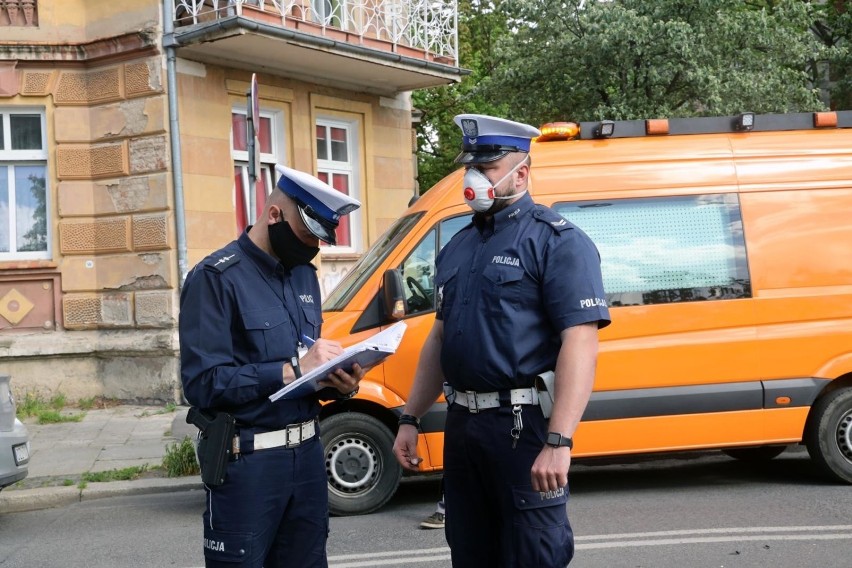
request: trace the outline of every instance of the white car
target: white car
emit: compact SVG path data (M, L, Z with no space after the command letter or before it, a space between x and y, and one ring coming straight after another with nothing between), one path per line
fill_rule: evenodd
M28 433L26 428L16 417L16 405L9 386L10 376L0 375L0 489L15 483L25 478L28 474L28 465L30 453L30 446Z

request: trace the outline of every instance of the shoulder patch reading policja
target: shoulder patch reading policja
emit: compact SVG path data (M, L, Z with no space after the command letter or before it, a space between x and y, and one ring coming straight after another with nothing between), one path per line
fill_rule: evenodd
M204 266L213 269L219 272L222 272L231 266L235 265L240 261L240 257L235 253L227 254L223 251L221 255L213 256Z

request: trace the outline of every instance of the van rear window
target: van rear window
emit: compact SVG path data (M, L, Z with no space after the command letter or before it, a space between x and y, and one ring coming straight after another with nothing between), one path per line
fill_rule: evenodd
M751 296L751 287L738 197L734 194L705 195L570 202L557 203L553 208L589 235L600 252L604 287L609 306L622 306L747 298Z

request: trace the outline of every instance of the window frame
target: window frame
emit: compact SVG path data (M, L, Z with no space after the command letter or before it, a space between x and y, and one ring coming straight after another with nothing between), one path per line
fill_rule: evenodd
M316 117L313 130L314 145L315 151L317 147L316 127L321 126L328 128L340 128L345 130L346 136L347 162L331 160L331 138L326 138L328 159L320 159L318 153L316 157L316 168L317 174L326 173L330 176L335 173L349 175L349 196L364 203L360 196L361 190L361 158L362 154L360 136L360 122L357 118L349 120L335 116L320 115ZM324 242L320 242L321 255L328 255L357 253L362 250L362 220L363 206L348 215L349 222L350 242L349 246L333 245ZM347 164L344 168L341 164L343 163Z
M3 220L8 221L9 252L0 251L0 262L35 260L49 260L53 258L52 196L49 171L49 152L47 140L46 111L43 107L0 107L0 118L3 138L0 150L0 166L6 167L8 193L7 197L8 217ZM15 167L40 166L44 167L45 197L45 229L46 251L18 251L17 223L17 201L14 172ZM41 149L12 150L12 136L11 119L12 115L38 115L40 122Z
M271 153L260 152L260 167L268 172L265 193L268 197L275 185L276 181L275 164L285 164L284 158L286 154L285 121L285 114L283 110L260 106L260 117L270 119L270 137ZM241 169L243 207L246 212L246 226L252 225L256 222L257 209L264 204L253 203L255 196L250 190L248 166L249 162L248 150L235 150L235 133L231 127L230 140L231 155L234 167ZM233 104L231 111L232 120L235 113L247 118L247 110L244 105ZM234 200L234 211L236 227L240 229L241 219L235 218L238 210L236 199L236 185L233 192ZM259 176L256 182L262 182L263 177Z

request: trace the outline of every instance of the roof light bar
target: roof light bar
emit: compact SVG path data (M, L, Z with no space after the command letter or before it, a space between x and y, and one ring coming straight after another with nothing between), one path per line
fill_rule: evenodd
M837 127L838 121L836 112L814 112L814 127L820 128L825 127Z
M552 122L544 124L540 127L541 135L534 140L537 142L543 142L555 140L569 140L574 138L580 133L580 127L576 123L570 122Z
M651 135L665 135L669 133L669 123L668 119L647 119L646 122L646 134Z
M735 129L739 131L749 131L753 130L755 123L755 113L751 112L744 112L739 115L736 120L735 125Z
M615 123L610 120L602 120L594 129L593 134L594 138L607 138L611 137L614 133L615 129Z

